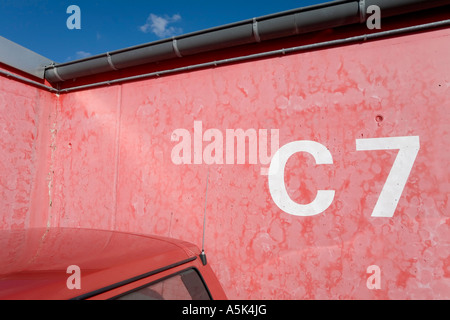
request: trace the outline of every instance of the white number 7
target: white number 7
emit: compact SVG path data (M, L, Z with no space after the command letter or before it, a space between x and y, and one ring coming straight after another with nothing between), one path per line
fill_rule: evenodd
M407 136L405 137L371 138L372 139L356 139L356 150L360 151L373 150L385 150L400 149L395 160L373 211L372 216L375 217L392 217L396 209L399 200L414 163L420 147L419 136Z

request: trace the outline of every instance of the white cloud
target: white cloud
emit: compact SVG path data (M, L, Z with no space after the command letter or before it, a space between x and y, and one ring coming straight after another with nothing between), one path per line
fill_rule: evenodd
M173 36L182 33L182 29L175 27L169 25L177 22L181 20L181 16L179 14L175 14L171 17L166 15L162 16L154 15L156 14L151 13L147 19L146 23L138 28L145 33L149 33L149 32L153 33L160 38L164 38Z
M85 58L92 56L93 55L89 52L83 51L77 51L75 54L75 56L70 56L66 58L65 62L72 61Z
M77 51L76 54L76 59L81 59L86 58L92 55L91 53L83 51Z

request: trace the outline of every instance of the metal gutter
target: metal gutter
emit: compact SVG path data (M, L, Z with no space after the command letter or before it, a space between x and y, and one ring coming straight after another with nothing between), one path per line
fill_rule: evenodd
M435 28L450 26L450 19L441 21L413 26L404 28L369 34L323 42L288 48L249 55L215 61L182 67L127 77L84 85L63 89L59 89L47 86L38 82L1 70L0 74L12 78L57 94L65 93L109 85L114 85L129 81L141 80L143 79L162 76L176 73L192 71L211 67L215 67L228 64L273 56L282 55L310 50L319 49L339 45L344 45L359 42L363 42L379 38L399 35L407 33L422 31Z
M45 73L45 79L54 84L60 82L91 75L166 60L217 50L290 36L297 35L347 25L365 22L367 8L372 5L380 6L383 18L437 7L450 4L450 0L339 0L313 6L296 9L226 25L150 43L110 52L70 62L47 66Z
M298 52L317 49L339 45L349 44L359 42L363 42L380 38L399 35L407 33L416 32L434 28L450 26L450 19L441 21L397 29L375 33L367 34L335 40L282 49L232 58L193 65L144 74L106 81L98 82L59 90L58 93L68 93L74 91L109 85L155 77L177 73L197 70L211 67L215 67L228 64L273 56L282 55Z

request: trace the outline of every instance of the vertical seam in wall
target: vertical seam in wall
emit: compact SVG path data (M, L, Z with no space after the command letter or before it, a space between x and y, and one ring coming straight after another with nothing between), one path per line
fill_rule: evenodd
M55 156L56 151L57 133L57 113L61 103L59 94L56 94L56 101L54 110L50 110L49 115L49 120L50 129L49 127L50 135L50 146L49 144L50 151L50 155L48 171L47 177L48 197L48 215L46 227L49 228L53 226L58 226L59 228L59 216L53 217L52 213L53 201L54 180ZM54 225L52 223L54 218L58 218Z
M31 156L32 162L32 179L30 183L28 192L29 196L28 213L25 218L24 224L26 228L29 228L32 223L33 218L37 218L33 216L39 210L34 210L34 194L38 186L38 180L39 182L38 174L41 164L38 152L39 144L41 137L40 127L41 125L41 119L44 113L44 108L41 107L41 101L39 93L39 90L36 89L35 94L34 116L35 130L35 137L32 144Z
M117 107L116 129L115 144L115 160L114 171L113 194L113 213L110 224L110 229L115 231L116 227L117 202L118 178L118 174L119 176L118 170L120 158L120 139L121 117L122 93L122 85L120 85L118 90Z

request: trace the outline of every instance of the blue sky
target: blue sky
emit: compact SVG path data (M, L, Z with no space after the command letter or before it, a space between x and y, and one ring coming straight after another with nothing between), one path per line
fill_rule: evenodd
M72 0L68 1L52 0L0 0L0 35L57 62L64 62L157 40L251 18L329 1L325 0L281 0L275 1L259 0L195 1L109 0ZM68 29L66 23L71 14L66 12L69 5L77 5L80 9L81 29Z

